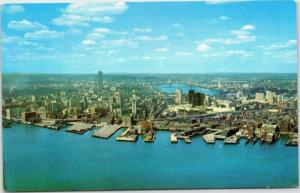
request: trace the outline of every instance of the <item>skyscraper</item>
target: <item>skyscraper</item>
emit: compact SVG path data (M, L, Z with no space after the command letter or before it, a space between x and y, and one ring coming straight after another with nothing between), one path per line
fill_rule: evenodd
M205 94L198 92L193 91L195 90L189 90L189 94L188 96L189 100L189 104L192 104L192 106L200 106L204 105L205 101Z
M193 104L194 100L195 91L193 90L189 90L188 94L188 98L189 104Z
M103 72L102 71L98 71L97 76L97 86L99 90L102 90L103 88Z
M181 96L182 94L180 89L176 89L175 96L175 103L176 105L180 105L181 103Z
M133 90L133 94L131 99L132 101L132 115L135 116L136 114L136 106L137 98L135 92L135 90Z

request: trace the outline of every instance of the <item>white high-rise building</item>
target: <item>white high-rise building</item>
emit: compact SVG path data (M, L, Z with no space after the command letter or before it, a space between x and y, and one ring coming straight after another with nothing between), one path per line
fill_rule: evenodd
M137 97L135 91L136 90L133 90L132 99L131 97L132 105L132 115L134 115L135 116L137 112L136 109Z
M182 93L180 89L176 89L175 96L175 103L176 105L180 105L181 103L182 98L181 100L182 96L181 98L182 94Z

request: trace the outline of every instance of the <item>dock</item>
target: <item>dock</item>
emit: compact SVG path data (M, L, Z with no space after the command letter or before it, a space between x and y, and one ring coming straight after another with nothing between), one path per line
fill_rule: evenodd
M80 122L76 122L72 123L72 126L65 131L70 132L78 134L82 134L89 130L93 127L95 126L93 124L89 124Z
M217 140L224 140L226 137L223 135L214 135L214 138Z
M239 140L239 138L238 137L233 135L234 136L226 137L226 139L225 137L224 144L237 144Z
M138 137L139 136L135 133L131 133L132 129L131 128L127 128L121 135L116 138L117 141L123 141L132 142L136 142Z
M203 140L207 143L210 144L214 144L215 142L215 135L213 134L207 134L203 136Z
M170 138L171 143L177 143L178 141L178 139L174 133L171 133Z
M191 143L192 142L190 138L191 137L185 137L184 139L186 143Z
M51 129L58 130L63 127L64 127L64 124L56 124L56 121L54 120L46 120L42 121L43 122L32 124L35 126L47 128Z
M144 142L154 142L156 137L156 132L152 130L149 131L149 132L144 135Z
M119 125L115 124L113 125L106 125L102 127L97 129L92 135L94 137L104 138L106 139L110 138L113 134L121 128L125 128Z

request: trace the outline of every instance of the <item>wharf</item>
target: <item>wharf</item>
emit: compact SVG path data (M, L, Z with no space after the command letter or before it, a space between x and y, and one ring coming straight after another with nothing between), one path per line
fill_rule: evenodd
M131 132L130 134L131 128L127 128L121 135L116 138L117 141L122 141L133 142L137 141L138 135L134 133L131 134Z
M177 143L178 141L178 140L175 134L173 133L171 133L170 138L171 143Z
M237 144L239 140L239 138L238 137L233 135L234 136L226 137L226 139L225 137L224 144Z
M57 124L55 120L43 120L42 122L38 123L34 123L33 125L35 126L47 128L57 130L66 126L66 124Z
M210 144L214 144L215 142L215 135L213 134L207 134L203 136L203 140L207 143Z
M144 142L154 142L156 137L156 132L152 130L149 131L149 132L144 135Z
M113 125L106 125L102 127L97 129L92 135L94 137L104 138L106 139L110 138L113 134L121 128L125 128L119 125L115 124Z
M296 134L292 134L294 135L289 135L288 140L287 140L285 145L288 146L298 146L298 135Z
M185 137L184 139L186 143L191 143L192 142L190 138L191 137Z
M65 131L70 132L78 134L82 134L89 130L94 126L93 124L89 124L80 122L76 122L72 123L72 126Z
M214 138L218 140L224 140L226 137L223 135L214 135Z

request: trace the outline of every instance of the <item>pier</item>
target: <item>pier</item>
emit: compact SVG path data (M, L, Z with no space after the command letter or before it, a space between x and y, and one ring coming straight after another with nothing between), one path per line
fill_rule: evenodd
M185 137L184 139L186 143L191 143L192 142L190 138L191 137Z
M115 124L113 125L106 125L102 127L97 129L92 135L94 137L104 138L106 139L110 138L113 134L121 128L125 128L119 125Z
M171 143L177 143L178 141L177 136L173 133L171 133L170 138Z
M138 136L135 132L131 132L134 130L130 128L127 128L121 135L116 138L117 141L122 141L133 142L137 141Z
M156 137L156 132L153 130L151 130L147 132L144 136L144 142L154 142Z
M227 137L225 138L224 143L225 144L237 144L239 142L239 138L237 136L233 135L234 136Z
M206 143L210 144L214 144L215 142L215 138L214 134L207 134L203 136L203 139Z
M93 124L81 123L79 123L75 122L71 124L73 125L65 131L70 132L78 134L82 134L89 130L94 126Z

